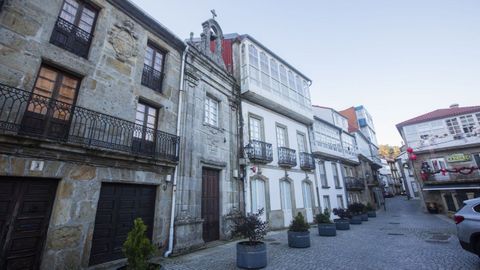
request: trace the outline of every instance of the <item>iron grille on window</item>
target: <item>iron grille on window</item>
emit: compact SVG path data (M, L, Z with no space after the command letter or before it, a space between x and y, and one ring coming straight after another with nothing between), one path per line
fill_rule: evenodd
M144 66L142 74L142 82L141 80L142 85L146 86L156 91L161 92L162 92L162 87L163 75L160 71L156 70L150 66L145 64L144 65Z
M91 148L97 148L120 151L135 155L158 159L163 159L175 162L178 160L179 137L175 135L150 128L125 120L77 106L65 103L2 84L0 84L0 133L32 137L82 145ZM140 141L134 134L147 134Z
M253 162L264 163L269 163L273 161L273 159L272 144L256 140L251 140L249 144L245 147L247 151L248 158Z
M314 170L315 168L315 164L313 155L310 153L302 152L299 154L300 166L302 170Z
M58 17L54 27L50 41L53 44L84 58L87 58L91 42L93 35L90 33L80 28L60 17Z
M278 147L278 162L279 166L286 167L295 167L297 164L296 155L296 151L293 149L288 148L284 147Z

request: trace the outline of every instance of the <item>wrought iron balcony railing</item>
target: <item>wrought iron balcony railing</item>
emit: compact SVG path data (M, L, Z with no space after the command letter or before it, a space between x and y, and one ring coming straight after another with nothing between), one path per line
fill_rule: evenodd
M249 160L255 163L269 163L273 161L273 157L272 144L261 141L255 140L251 140L250 142L245 148Z
M300 168L307 171L314 170L315 168L315 163L313 155L310 153L302 152L300 153L299 154Z
M144 67L142 73L142 79L141 81L142 85L146 86L156 91L161 92L162 92L163 73L154 69L154 68L148 65L144 64Z
M90 33L80 28L60 17L58 17L55 25L49 42L77 55L84 58L87 58L91 42L93 35Z
M288 148L284 147L278 147L278 165L282 167L295 167L297 164L296 155L296 151L293 149Z
M175 135L138 125L132 122L53 99L35 94L19 89L0 84L0 133L32 137L67 143L78 144L85 147L121 151L134 155L177 162L178 158L179 137Z
M364 179L347 176L347 177L344 178L345 182L345 186L347 190L364 190L365 188Z

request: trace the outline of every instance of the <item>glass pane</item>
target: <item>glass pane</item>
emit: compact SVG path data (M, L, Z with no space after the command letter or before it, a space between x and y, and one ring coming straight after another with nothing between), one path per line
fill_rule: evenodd
M74 23L76 14L77 14L78 8L79 5L77 1L73 0L65 0L61 11L59 17L67 21L72 24Z
M144 64L150 66L154 65L152 64L153 60L153 53L154 53L153 49L149 46L148 45L146 51L145 55Z

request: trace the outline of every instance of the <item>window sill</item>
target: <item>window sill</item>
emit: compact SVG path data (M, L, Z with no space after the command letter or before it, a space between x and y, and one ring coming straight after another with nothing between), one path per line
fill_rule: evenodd
M344 189L342 187L336 186L335 189Z
M332 187L328 186L322 186L322 189L330 189Z

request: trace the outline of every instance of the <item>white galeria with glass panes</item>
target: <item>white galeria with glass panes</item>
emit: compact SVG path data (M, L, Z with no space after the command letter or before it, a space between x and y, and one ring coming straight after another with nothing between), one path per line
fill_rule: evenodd
M237 48L239 58L242 101L243 133L245 146L254 141L260 141L262 145L271 144L271 161L263 162L248 160L245 178L245 195L247 212L256 212L262 208L266 209L262 219L268 221L271 228L283 228L289 226L295 215L299 212L303 214L308 222L313 222L318 206L318 201L314 171L306 169L300 161L300 155L305 156L311 153L309 131L309 127L313 121L309 90L310 80L268 49L249 36L243 36ZM256 150L255 155L269 154L262 150ZM284 165L286 155L288 166Z

